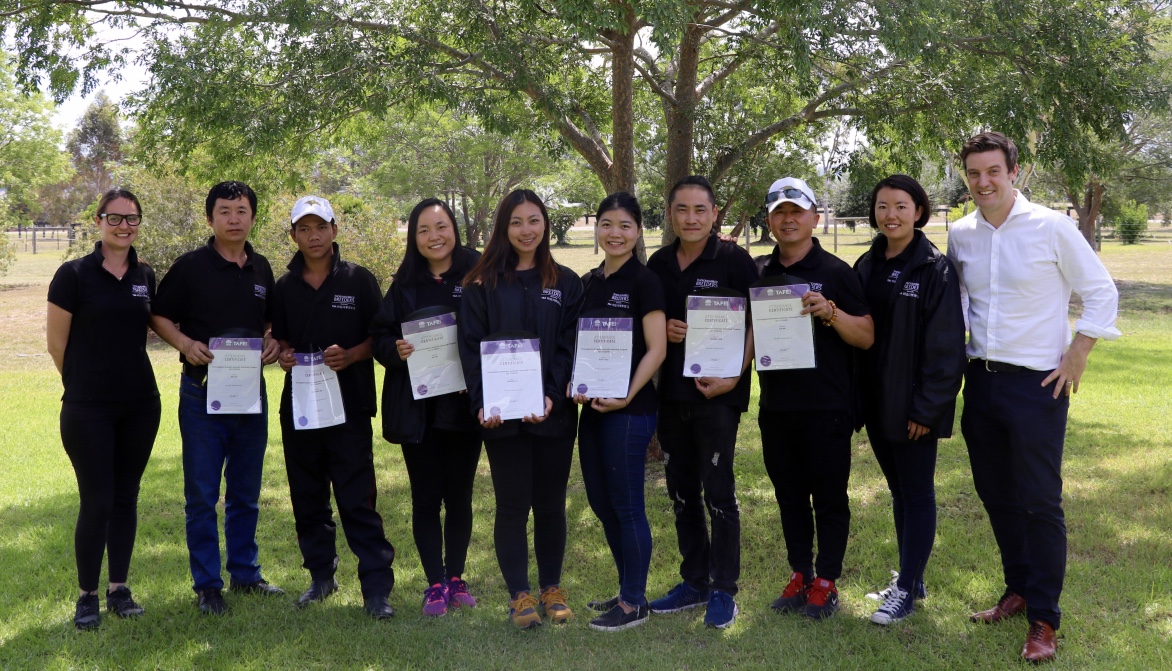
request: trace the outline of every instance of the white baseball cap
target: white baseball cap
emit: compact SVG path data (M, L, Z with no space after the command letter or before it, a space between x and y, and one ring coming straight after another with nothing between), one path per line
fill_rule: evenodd
M315 215L327 222L332 223L335 218L333 210L328 200L317 196L310 195L301 198L297 200L292 209L291 220L291 224L294 225L302 218L308 215Z
M775 181L770 187L766 197L766 204L767 212L771 212L783 202L792 202L807 210L817 205L817 200L812 189L804 180L792 177L787 177Z

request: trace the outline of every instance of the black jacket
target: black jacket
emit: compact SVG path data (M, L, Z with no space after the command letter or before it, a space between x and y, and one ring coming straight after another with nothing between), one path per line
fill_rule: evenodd
M469 415L469 395L457 393L447 394L430 399L417 400L413 398L407 363L399 357L395 341L402 339L402 323L413 311L432 306L418 304L416 286L394 282L389 288L379 310L370 326L373 355L386 369L382 397L382 416L383 436L389 443L422 443L425 434L428 403L434 404L431 427L451 431L479 431L480 427L473 416ZM451 268L440 277L445 287L457 287L481 255L478 251L457 245Z
M577 435L577 407L565 394L571 377L578 318L583 295L582 281L574 272L559 264L557 285L552 289L528 288L522 280L506 283L504 274L499 275L495 288L489 289L477 283L466 287L458 322L460 351L473 418L482 407L483 399L480 358L480 341L498 331L520 330L532 332L540 338L544 393L552 402L551 414L540 424L527 424L519 420L506 420L499 428L483 431L486 439L510 437L521 432L550 437L567 437Z
M951 262L917 229L907 266L893 287L884 332L876 332L874 346L863 353L862 383L859 387L858 399L865 411L856 414L859 425L867 418L868 428L893 441L906 441L909 420L931 428L929 437L947 438L952 435L956 398L967 361L965 351L965 326L960 295L959 279ZM872 277L873 261L884 257L888 239L880 235L854 265L865 288Z

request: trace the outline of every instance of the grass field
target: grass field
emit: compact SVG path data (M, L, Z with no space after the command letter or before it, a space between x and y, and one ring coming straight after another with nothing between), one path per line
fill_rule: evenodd
M571 474L568 510L570 530L563 584L580 619L565 627L518 633L506 623L505 590L492 549L492 495L486 459L481 461L475 501L476 520L467 574L481 608L430 621L418 614L424 580L410 535L410 494L399 448L375 439L380 509L397 552L393 622L373 622L362 613L354 560L339 537L341 591L320 607L297 611L291 601L307 584L296 543L275 413L271 417L258 538L266 578L291 592L285 599L228 596L232 611L226 618L201 617L195 608L184 544L182 482L175 410L178 367L174 354L157 343L151 352L163 395L163 424L143 481L138 539L130 583L147 614L131 622L105 617L100 631L78 635L71 624L76 585L72 536L77 506L76 484L57 432L60 383L44 348L44 296L60 254L22 254L0 290L0 403L11 417L0 442L0 669L266 669L289 668L498 669L505 668L664 669L763 668L799 669L997 669L1015 666L1026 624L979 626L967 622L969 611L990 605L1001 593L999 560L987 519L974 492L962 438L941 442L937 474L939 525L935 553L926 575L929 597L912 618L884 629L866 621L874 607L862 594L883 585L896 562L888 492L868 445L857 437L851 483L852 532L840 588L844 610L823 623L775 615L768 606L788 577L773 490L762 465L754 411L742 421L736 460L743 529L743 570L737 624L723 632L703 628L701 611L654 617L646 626L615 634L594 633L585 625L585 601L615 593L615 573L600 526L588 507L577 468ZM1172 273L1172 246L1163 241L1127 248L1108 242L1102 256L1122 288L1121 340L1096 346L1081 391L1072 403L1065 464L1069 562L1057 669L1172 669ZM646 487L654 544L649 590L655 597L677 582L678 554L661 464L649 464ZM579 233L573 246L554 250L558 260L582 272L601 261ZM851 263L866 247L843 240L838 253ZM270 395L279 392L279 375L267 372Z

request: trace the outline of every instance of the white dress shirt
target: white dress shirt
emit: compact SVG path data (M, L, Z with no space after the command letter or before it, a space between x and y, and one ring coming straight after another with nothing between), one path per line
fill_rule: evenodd
M1023 366L1033 370L1055 370L1072 338L1069 322L1069 303L1072 290L1082 298L1084 309L1074 331L1096 339L1114 340L1122 334L1115 326L1119 294L1108 271L1069 217L1031 203L1015 188L1016 200L1005 222L994 228L978 210L955 223L949 232L947 255L959 273L970 333L967 356Z

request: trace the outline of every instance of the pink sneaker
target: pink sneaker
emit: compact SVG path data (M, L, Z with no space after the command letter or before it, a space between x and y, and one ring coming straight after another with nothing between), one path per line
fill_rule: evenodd
M444 616L447 612L449 601L448 586L438 583L426 589L424 593L422 610L423 616L434 617Z
M449 582L448 586L449 602L452 608L465 607L471 608L476 607L477 603L475 598L469 592L466 582L459 577L452 577Z

